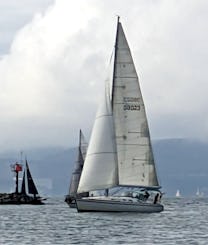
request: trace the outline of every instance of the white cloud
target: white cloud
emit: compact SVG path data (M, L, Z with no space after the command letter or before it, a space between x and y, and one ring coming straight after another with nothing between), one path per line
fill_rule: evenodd
M0 59L0 110L2 115L0 120L1 148L10 147L21 147L40 145L75 145L77 140L78 130L81 126L89 135L100 94L102 94L107 68L114 42L116 21L115 14L120 14L121 18L133 55L137 67L148 115L150 119L151 132L153 137L201 137L208 134L206 108L208 100L206 95L207 83L206 61L207 57L207 34L205 30L207 19L206 11L208 7L206 1L141 1L132 0L130 5L128 0L121 1L115 0L110 2L99 0L92 0L88 1L80 0L75 1L61 0L56 2L44 11L36 11L33 19L16 32L9 53Z
M22 27L31 20L35 12L43 12L46 7L54 1L55 0L29 0L31 1L25 0L18 1L12 0L8 0L6 1L0 1L0 38L0 54L3 54L7 52L10 46L16 32L16 31Z

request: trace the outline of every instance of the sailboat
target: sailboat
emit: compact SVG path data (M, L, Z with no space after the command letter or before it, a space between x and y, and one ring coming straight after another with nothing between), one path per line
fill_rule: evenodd
M196 195L198 197L203 197L204 195L204 193L199 190L201 189L197 188Z
M25 162L25 168L23 174L21 189L20 193L19 190L19 173L23 170L22 165L17 162L10 167L12 167L12 171L15 173L16 177L16 183L15 192L11 193L4 193L0 194L0 204L29 204L40 205L44 204L42 199L39 195L36 187L31 174L27 160Z
M78 212L90 211L113 212L140 212L144 213L159 212L163 211L163 205L159 202L162 195L160 189L153 154L145 109L138 78L129 47L120 21L118 16L115 46L112 85L106 84L103 99L97 113L92 132L78 188L78 193L91 192L95 191L101 194L76 199L77 208Z
M88 144L87 143L84 136L80 128L79 135L79 140L78 153L78 157L76 162L75 163L74 170L72 174L70 184L68 196L67 194L65 200L69 206L69 207L74 208L76 207L75 199L78 195L77 194L77 190L79 183L80 178L83 167L87 149ZM86 197L90 195L88 194L90 193L87 192L79 194L79 197Z
M181 196L181 194L179 188L176 192L176 195L174 195L178 198L182 197Z

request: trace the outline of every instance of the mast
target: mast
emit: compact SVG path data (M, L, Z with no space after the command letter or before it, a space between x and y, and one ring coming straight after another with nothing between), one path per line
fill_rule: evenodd
M19 189L18 184L18 171L14 171L16 172L16 186L15 193L18 194L18 187Z
M17 194L19 193L18 189L19 191L19 182L18 180L19 176L19 172L22 171L22 165L17 162L16 163L11 165L11 171L15 173L15 193Z
M114 57L113 72L112 87L112 96L111 105L113 111L113 104L114 88L115 82L116 66L117 55L118 41L118 37L119 23L120 17L121 16L117 15L117 25L116 36L114 49L115 49ZM104 195L107 196L109 195L109 190L107 187L104 191Z
M113 102L114 90L115 80L116 68L117 52L118 42L118 38L119 24L120 16L117 16L117 28L116 32L115 47L114 61L113 68L113 74L112 89L112 102L111 100L112 110L113 108Z

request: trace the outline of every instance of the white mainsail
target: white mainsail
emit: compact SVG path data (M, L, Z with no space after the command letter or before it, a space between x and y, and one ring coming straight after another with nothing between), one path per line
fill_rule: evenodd
M115 50L112 90L112 99L106 92L102 104L97 114L94 125L79 185L78 190L79 193L99 189L105 189L116 186L125 186L154 187L159 188L154 161L150 138L148 125L142 95L140 90L138 78L128 44L120 22L118 21Z
M138 78L130 51L121 23L118 22L114 68L113 89L113 93L112 97L113 101L113 115L115 126L118 163L119 175L119 185L136 186L158 186L158 182L155 167L150 138L147 120L142 95L140 90Z
M97 113L89 144L85 161L84 166L80 180L78 190L79 193L94 190L109 188L118 185L117 170L116 151L113 124L111 105L110 102L109 97L106 92L103 101Z

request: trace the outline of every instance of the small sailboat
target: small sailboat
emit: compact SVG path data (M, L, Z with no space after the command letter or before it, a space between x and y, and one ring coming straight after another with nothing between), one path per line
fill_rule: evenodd
M181 194L179 188L176 192L176 195L174 195L178 198L182 197L181 196Z
M159 212L163 211L163 205L159 202L162 195L156 171L146 114L138 78L129 47L121 24L118 17L115 48L112 85L106 84L104 96L97 113L88 148L87 153L78 188L78 193L91 192L95 191L101 195L91 195L88 197L76 198L77 210L80 212L88 211L115 212L140 212L144 213ZM122 190L115 194L115 189Z
M76 162L75 163L74 170L72 174L70 184L68 196L67 194L65 200L69 206L69 207L74 208L76 207L75 199L77 196L77 190L79 183L80 178L83 167L86 154L87 148L88 145L82 132L80 128L79 135L79 139L78 154L78 158ZM90 195L88 194L90 193L87 192L79 194L79 197L86 197Z
M38 194L38 192L32 177L27 160L26 160L25 164L25 168L23 174L21 189L20 193L19 190L19 173L23 170L22 165L17 162L10 167L12 167L12 171L15 173L16 177L16 183L15 192L11 193L4 193L0 194L0 204L29 204L40 205L44 204L42 199Z
M201 197L205 196L204 195L204 193L199 190L201 189L197 188L196 195L198 198Z

